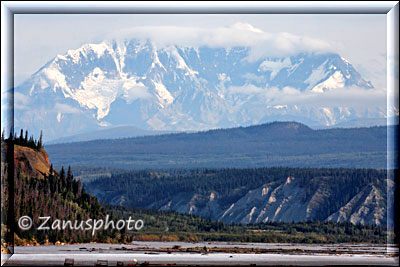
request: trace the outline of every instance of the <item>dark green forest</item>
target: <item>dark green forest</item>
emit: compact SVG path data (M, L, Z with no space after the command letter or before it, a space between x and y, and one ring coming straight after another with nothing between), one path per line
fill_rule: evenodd
M46 149L51 157L54 164L58 166L62 165L123 168L133 168L137 169L211 167L225 168L268 167L278 166L295 167L327 167L368 168L385 169L387 161L387 127L378 127L362 128L314 130L302 124L294 122L276 122L253 126L228 129L212 130L204 132L171 134L141 137L47 145Z

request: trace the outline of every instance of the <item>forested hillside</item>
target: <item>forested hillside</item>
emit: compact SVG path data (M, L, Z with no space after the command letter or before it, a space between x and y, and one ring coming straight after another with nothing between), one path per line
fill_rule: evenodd
M74 180L70 167L66 172L63 167L59 172L55 171L48 161L48 157L46 152L42 146L41 139L35 140L31 137L31 142L25 142L23 137L14 135L5 140L2 135L2 160L2 172L1 177L2 189L2 201L1 205L2 213L6 216L13 213L14 221L15 241L19 244L33 240L40 243L47 242L78 242L98 240L105 240L108 235L113 237L111 231L101 233L93 238L91 234L87 231L71 231L70 229L51 231L40 231L36 229L43 221L38 220L40 216L50 216L53 220L57 219L64 220L86 220L90 218L96 218L104 215L104 211L97 199L87 193L82 187L80 181ZM14 158L14 165L15 169L13 183L10 191L10 186L7 180L11 166L7 152L9 146L13 146ZM33 227L29 230L22 230L17 226L18 219L23 216L28 216L33 219ZM8 203L10 199L10 193L14 204L12 212ZM7 221L7 216L1 222Z
M108 140L102 140L52 145L45 146L54 164L61 165L101 167L105 166L142 169L149 168L212 167L268 167L277 166L300 167L328 167L373 168L382 169L386 168L387 150L387 127L381 127L342 129L313 130L305 125L294 122L277 122L255 126L216 130L196 133L186 133Z
M386 170L363 169L341 169L285 168L257 168L255 169L187 169L165 170L131 171L93 180L86 185L87 189L102 201L113 204L165 210L173 210L185 213L198 215L231 223L252 223L272 221L280 221L291 222L313 220L346 222L369 224L387 224L386 208L392 211L392 206L387 204L387 184L392 189L388 191L393 195L393 177L388 180L388 174ZM389 224L393 223L389 217Z

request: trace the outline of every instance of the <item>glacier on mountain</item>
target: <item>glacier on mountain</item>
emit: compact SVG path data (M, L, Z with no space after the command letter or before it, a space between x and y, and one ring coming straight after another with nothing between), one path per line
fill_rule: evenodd
M278 58L261 58L257 60L248 60L249 48L243 47L220 48L200 47L187 47L175 45L157 46L149 40L133 40L103 42L99 44L87 44L75 50L70 50L63 55L58 55L14 90L29 97L30 101L26 109L17 109L15 116L15 127L30 128L33 132L45 130L48 139L74 134L100 128L104 125L115 126L123 124L133 125L145 129L189 131L249 125L276 120L294 120L313 125L331 125L364 116L371 117L380 117L385 113L384 108L369 109L368 112L339 104L332 106L309 106L302 103L302 94L316 93L323 94L327 91L354 86L368 90L374 87L371 83L364 80L348 61L337 54L332 53L320 54L306 53ZM274 89L282 94L295 92L299 99L297 103L287 103L273 96ZM80 110L80 113L64 112L57 109L55 103L62 103ZM55 130L54 123L59 126Z

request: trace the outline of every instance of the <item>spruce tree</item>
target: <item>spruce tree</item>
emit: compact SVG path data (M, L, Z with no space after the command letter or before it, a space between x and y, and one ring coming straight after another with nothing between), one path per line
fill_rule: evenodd
M23 129L21 129L19 139L19 145L22 145L23 144L24 136Z
M51 163L49 172L51 176L53 173L53 164Z
M68 166L67 177L68 178L72 178L72 175L71 166Z
M38 149L41 149L43 144L42 139L42 135L43 137L42 132L41 130L40 134L40 137L38 143L37 147L38 145Z
M28 130L25 131L25 135L24 144L27 145L28 143Z
M28 147L29 147L33 148L35 144L35 142L33 138L33 137L32 135L29 139L28 143Z
M68 167L67 176L67 186L70 191L74 190L73 189L73 177L71 169L71 166Z
M60 172L60 178L63 179L65 178L65 172L63 167L62 165Z
M62 187L64 188L66 183L65 182L65 172L63 167L62 165L60 172L60 181L61 179ZM63 190L62 188L61 190Z

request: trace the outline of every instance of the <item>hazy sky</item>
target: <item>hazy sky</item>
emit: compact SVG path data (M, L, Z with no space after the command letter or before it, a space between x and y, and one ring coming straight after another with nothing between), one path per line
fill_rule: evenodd
M15 61L14 65L16 85L23 81L55 56L80 47L84 43L98 43L102 41L123 36L147 35L151 37L159 37L162 42L166 39L178 42L202 42L219 43L223 45L227 43L255 45L274 41L275 49L272 45L265 49L271 56L281 54L280 50L296 52L296 49L325 50L337 52L352 63L365 79L371 81L375 87L386 88L386 15L273 15L269 14L261 15L141 15L75 15L53 14L38 14L26 15L18 14L14 16L15 21L14 36ZM239 31L241 27L254 28L254 35L245 36ZM255 36L261 31L265 34L262 40Z

